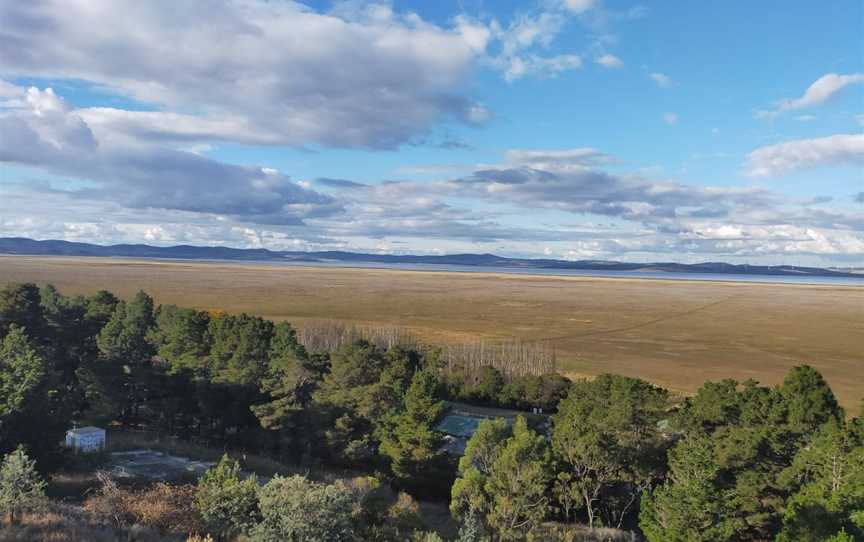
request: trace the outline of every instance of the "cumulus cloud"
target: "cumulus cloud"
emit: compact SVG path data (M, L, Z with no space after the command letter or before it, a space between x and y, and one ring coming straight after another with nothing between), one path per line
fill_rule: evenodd
M820 138L795 140L758 148L748 154L747 173L752 177L771 177L822 166L849 164L858 165L864 164L864 134L839 134Z
M131 208L155 208L228 215L252 222L271 224L300 224L306 218L339 212L339 206L332 198L304 188L274 169L226 164L188 152L150 146L131 146L98 139L91 128L78 113L50 89L40 90L32 86L26 92L26 106L0 112L0 161L39 168L59 176L85 180L85 186L63 190L70 196L83 199L107 200ZM49 192L56 189L46 187L43 191Z
M606 53L600 56L595 60L596 63L606 68L614 69L623 67L623 62L619 58L614 55Z
M391 148L429 130L436 123L448 120L476 122L475 103L458 92L476 60L483 55L491 32L483 26L461 18L448 27L435 26L413 14L400 15L373 5L352 13L318 13L296 2L233 1L217 2L195 0L166 7L163 3L110 0L85 1L35 0L31 2L6 2L0 9L0 74L10 77L68 78L90 82L142 102L185 113L181 115L97 109L86 113L87 120L137 135L208 138L296 145L313 143L340 147Z
M465 94L465 83L479 64L498 69L509 82L528 76L551 77L583 66L582 54L573 51L549 52L552 43L567 23L577 15L596 11L594 0L559 0L543 3L504 22L458 14L446 24L434 24L411 12L398 12L385 3L342 2L322 13L296 1L235 0L213 3L206 0L191 0L167 9L163 3L126 0L37 0L0 5L0 51L0 78L38 77L79 81L139 102L149 107L94 107L78 112L88 124L117 139L143 139L173 143L223 141L253 144L389 149L423 140L440 123L485 124L495 114ZM598 63L612 69L622 63L613 54L599 56ZM0 105L4 100L4 86L0 84Z

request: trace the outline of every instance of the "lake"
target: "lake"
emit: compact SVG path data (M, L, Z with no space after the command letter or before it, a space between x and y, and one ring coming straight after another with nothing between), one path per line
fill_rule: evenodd
M490 266L476 266L441 264L423 264L364 262L341 262L337 261L317 262L283 262L264 261L255 263L282 266L378 269L389 269L409 271L426 271L472 273L495 273L520 275L563 276L642 279L743 282L756 283L829 285L864 286L864 274L860 277L842 277L805 275L801 276L721 273L689 273L654 271L631 271L525 268ZM232 261L225 263L254 263Z

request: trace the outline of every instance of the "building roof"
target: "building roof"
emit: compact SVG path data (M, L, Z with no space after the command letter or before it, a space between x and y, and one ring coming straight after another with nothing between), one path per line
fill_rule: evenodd
M92 426L86 426L88 427L74 428L69 430L69 432L81 435L85 434L100 433L104 433L104 429Z

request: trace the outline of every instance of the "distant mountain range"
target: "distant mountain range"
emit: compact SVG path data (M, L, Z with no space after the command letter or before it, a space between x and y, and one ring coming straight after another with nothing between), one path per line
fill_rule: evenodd
M716 262L686 264L670 262L638 263L590 260L568 261L564 260L508 258L489 254L413 255L372 254L337 251L306 252L181 245L166 247L160 247L141 244L121 244L107 246L58 240L38 240L11 237L0 239L0 254L147 258L197 260L333 263L431 264L483 267L502 267L528 269L558 269L614 271L659 271L685 273L707 273L802 276L864 277L860 274L822 268L791 266L765 266Z

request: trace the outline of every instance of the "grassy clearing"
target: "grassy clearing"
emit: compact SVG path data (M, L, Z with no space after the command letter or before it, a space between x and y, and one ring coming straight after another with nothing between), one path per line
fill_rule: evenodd
M706 380L753 378L768 385L780 382L790 367L806 362L821 371L845 407L856 412L864 393L864 288L821 286L497 275L486 273L438 273L383 270L281 267L270 265L140 261L87 258L49 258L0 256L0 284L19 281L53 283L63 292L88 294L104 288L126 297L143 288L159 302L232 312L247 312L300 325L332 319L362 326L400 325L425 342L453 345L480 340L510 340L539 341L555 349L561 371L576 377L610 372L639 377L679 392L693 392Z

